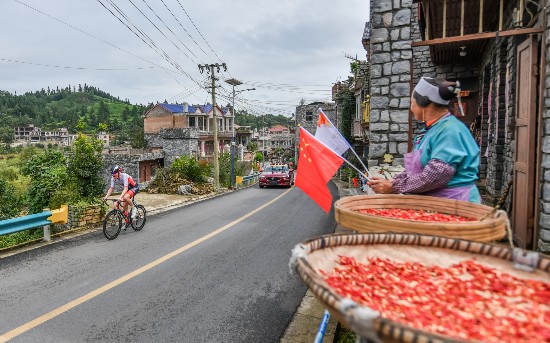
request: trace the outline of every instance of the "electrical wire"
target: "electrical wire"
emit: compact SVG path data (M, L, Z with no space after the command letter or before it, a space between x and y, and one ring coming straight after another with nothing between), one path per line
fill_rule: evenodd
M10 62L23 64L27 64L41 66L51 67L56 68L73 69L84 70L107 71L122 71L137 70L154 69L154 67L139 67L130 69L128 68L95 68L79 67L65 66L45 64L30 62L15 60L10 59L0 58L0 60Z
M195 53L186 46L177 36L164 21L164 20L160 18L157 14L149 5L146 1L147 0L142 0L146 5L155 15L176 38L197 60L201 60L195 55ZM176 47L177 49L181 51L177 46L177 45L172 42ZM165 37L168 39L166 36Z

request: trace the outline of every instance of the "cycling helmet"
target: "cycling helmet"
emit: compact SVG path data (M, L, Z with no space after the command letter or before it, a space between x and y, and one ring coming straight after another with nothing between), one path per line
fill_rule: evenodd
M122 168L118 165L116 165L112 168L111 173L113 175L117 173L122 171Z

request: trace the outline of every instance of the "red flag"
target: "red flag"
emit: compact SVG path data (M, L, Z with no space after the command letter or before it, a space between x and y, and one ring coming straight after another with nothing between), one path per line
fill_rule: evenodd
M300 148L298 164L298 171L295 181L295 185L300 188L322 208L327 214L330 209L332 201L331 194L327 186L328 182L343 163L342 157L332 151L319 141L306 130L300 127Z

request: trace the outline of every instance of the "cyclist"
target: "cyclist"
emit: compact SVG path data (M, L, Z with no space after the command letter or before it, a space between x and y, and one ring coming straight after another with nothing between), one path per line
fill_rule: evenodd
M110 187L107 193L103 199L106 200L110 195L114 189L115 181L118 181L123 184L124 188L118 200L123 203L124 215L128 218L128 206L132 206L131 219L135 218L136 212L135 208L132 205L132 197L139 192L139 186L137 182L129 175L122 172L122 168L118 165L116 165L112 168L111 173L112 175Z

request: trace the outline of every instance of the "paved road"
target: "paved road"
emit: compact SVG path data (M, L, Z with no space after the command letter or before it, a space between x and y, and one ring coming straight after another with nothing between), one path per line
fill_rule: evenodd
M115 241L107 241L100 232L23 253L0 260L0 343L7 337L13 337L14 342L278 342L307 289L299 278L289 274L287 265L292 247L303 240L334 231L333 214L326 214L299 189L262 189L252 187L247 189L150 217L141 232L123 232Z

